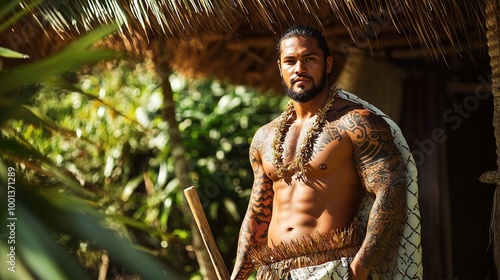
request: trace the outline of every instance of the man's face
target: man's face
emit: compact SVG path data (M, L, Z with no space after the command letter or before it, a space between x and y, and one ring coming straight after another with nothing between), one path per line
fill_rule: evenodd
M291 37L282 41L280 59L278 62L283 85L288 96L293 100L303 103L310 101L325 89L327 82L327 75L331 70L333 59L330 55L325 62L323 51L318 46L316 39L305 37Z

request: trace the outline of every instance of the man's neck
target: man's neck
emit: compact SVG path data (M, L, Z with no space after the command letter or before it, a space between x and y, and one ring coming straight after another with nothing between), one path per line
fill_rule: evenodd
M326 88L313 99L307 102L303 103L293 101L292 100L296 116L295 117L297 122L301 122L306 121L318 113L319 109L323 107L328 97L328 88Z

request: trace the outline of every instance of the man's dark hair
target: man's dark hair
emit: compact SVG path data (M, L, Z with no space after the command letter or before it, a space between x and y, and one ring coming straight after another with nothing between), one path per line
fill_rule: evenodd
M317 29L307 25L296 25L298 26L293 26L284 31L277 45L278 57L278 61L280 60L281 50L281 44L283 40L294 37L307 37L316 39L319 48L323 51L324 59L331 55L327 42L325 38L321 32Z

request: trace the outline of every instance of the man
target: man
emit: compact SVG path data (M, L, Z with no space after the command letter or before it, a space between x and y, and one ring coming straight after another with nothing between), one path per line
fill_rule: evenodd
M231 279L247 279L256 267L258 279L368 279L371 271L376 271L381 262L389 254L393 254L405 221L407 205L407 169L391 132L391 127L381 116L346 98L344 93L333 86L329 78L333 62L327 43L320 31L308 26L297 26L289 29L282 35L278 45L278 65L284 88L290 100L289 106L282 115L257 131L250 146L250 159L254 175L254 181L247 211L240 230L237 257ZM363 225L359 218L361 205L366 193L374 199L367 223Z

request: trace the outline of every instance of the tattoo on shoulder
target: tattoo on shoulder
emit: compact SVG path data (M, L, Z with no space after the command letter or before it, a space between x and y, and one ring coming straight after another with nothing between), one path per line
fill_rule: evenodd
M252 140L252 145L254 149L259 149L265 141L271 132L269 125L267 125L260 128L259 129L255 134Z
M322 136L318 145L318 150L321 151L325 147L332 142L341 142L347 135L354 145L355 153L359 155L360 159L373 159L377 157L381 158L387 156L387 152L392 141L392 137L390 129L386 122L379 116L365 109L355 108L351 106L345 106L338 109L330 111L327 117L328 122L324 128Z
M271 133L271 128L270 124L267 125L262 127L258 129L256 133L255 133L250 146L250 157L254 156L255 153L261 151L267 139ZM252 157L251 160L252 162Z
M391 187L387 185L404 185L405 175L405 167L398 149L394 142L390 127L383 118L367 110L353 110L344 116L341 124L343 125L347 135L349 135L354 147L354 158L359 173L367 190L374 193L382 188Z
M398 154L398 150L394 143L390 128L383 118L367 110L354 110L345 115L342 123L354 146L355 158L358 164L368 164L377 160L393 156Z

